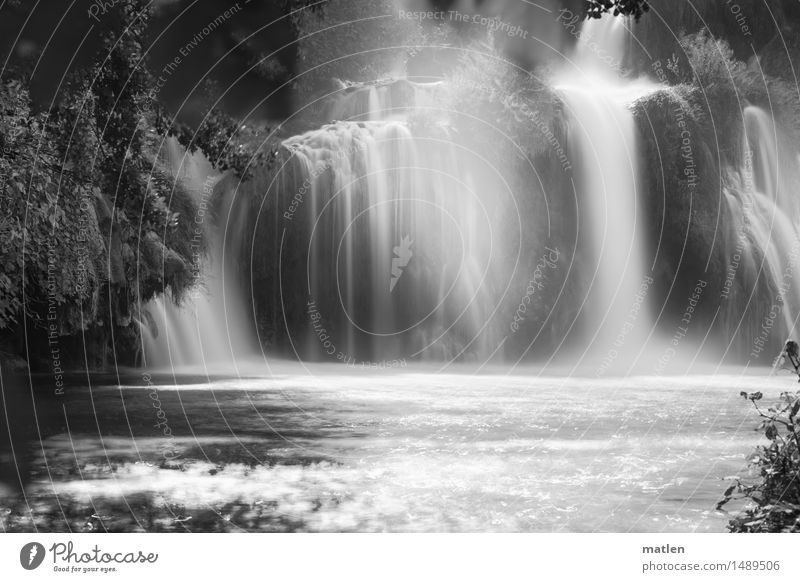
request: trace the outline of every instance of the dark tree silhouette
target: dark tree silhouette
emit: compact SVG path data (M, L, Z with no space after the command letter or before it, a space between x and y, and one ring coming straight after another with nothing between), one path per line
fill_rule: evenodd
M649 5L647 0L586 0L587 18L599 18L605 13L611 13L616 16L620 15L627 16L632 16L637 19L645 12L649 11Z

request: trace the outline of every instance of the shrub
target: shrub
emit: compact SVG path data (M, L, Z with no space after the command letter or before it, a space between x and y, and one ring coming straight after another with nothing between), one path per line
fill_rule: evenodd
M750 393L742 392L743 397L750 400L762 419L759 426L767 440L766 444L758 446L750 459L749 476L737 478L727 489L717 506L717 510L736 498L748 502L744 509L729 521L728 529L732 532L754 533L759 532L800 532L800 392L782 392L779 403L764 410L757 404L763 397L761 392Z

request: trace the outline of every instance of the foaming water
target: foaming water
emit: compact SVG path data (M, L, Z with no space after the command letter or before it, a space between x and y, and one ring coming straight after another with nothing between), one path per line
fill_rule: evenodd
M52 482L34 484L28 496L36 513L46 510L54 492L79 531L90 514L102 516L102 527L211 530L338 531L723 531L728 517L713 510L725 487L724 476L739 474L758 437L753 431L758 416L737 392L757 382L768 400L786 386L787 379L730 375L601 380L424 373L420 371L365 375L328 374L306 375L298 367L284 378L225 379L208 383L205 390L173 386L92 388L97 415L86 409L80 389L69 390L65 404L72 431L45 440L44 453L51 467L78 465L79 473L54 474ZM153 430L153 388L170 429L169 438ZM161 453L166 443L173 453L166 464Z

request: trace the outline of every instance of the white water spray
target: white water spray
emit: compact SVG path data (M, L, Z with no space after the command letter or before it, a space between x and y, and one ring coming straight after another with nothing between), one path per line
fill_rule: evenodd
M583 355L612 353L611 363L624 363L623 354L635 355L645 340L652 324L647 304L640 295L647 290L649 270L646 264L646 237L643 229L637 185L639 166L635 121L630 108L632 102L657 88L649 82L625 80L621 75L627 29L623 18L606 17L586 22L573 60L558 78L556 89L561 92L568 107L571 150L578 159L575 175L580 211L581 231L586 234L584 244L593 254L594 265L589 291L583 309L584 333L589 340Z

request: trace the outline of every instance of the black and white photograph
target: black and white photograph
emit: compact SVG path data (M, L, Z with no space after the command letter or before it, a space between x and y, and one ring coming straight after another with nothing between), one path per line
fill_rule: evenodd
M261 570L264 560L326 563L320 547L343 548L324 570L275 578L362 580L372 545L402 555L431 551L434 560L417 579L566 579L587 571L600 580L680 579L781 580L800 575L786 536L732 536L737 533L800 534L800 2L784 0L0 0L0 534L0 576L6 580L63 575L126 579L216 575L228 559L230 577ZM563 548L529 555L561 562L558 570L521 569L492 551L513 553L507 544ZM608 564L590 569L593 539L608 545ZM410 579L384 564L363 580Z

